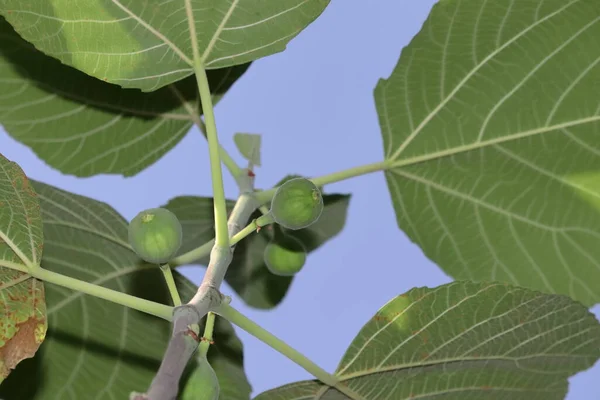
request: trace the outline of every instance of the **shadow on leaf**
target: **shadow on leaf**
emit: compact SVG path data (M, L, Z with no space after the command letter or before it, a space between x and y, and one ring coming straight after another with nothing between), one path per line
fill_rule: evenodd
M0 36L2 40L0 46L0 59L5 59L9 68L14 70L25 81L30 81L45 92L56 94L63 98L109 113L145 119L154 119L165 113L181 107L182 103L171 88L165 87L152 92L145 92L135 89L124 89L119 86L102 81L64 64L58 60L35 49L33 45L21 38L4 18L0 16ZM216 101L230 89L233 84L249 67L249 63L237 66L206 71ZM193 75L173 84L186 101L194 102L197 98L197 86ZM70 79L63 79L66 75Z

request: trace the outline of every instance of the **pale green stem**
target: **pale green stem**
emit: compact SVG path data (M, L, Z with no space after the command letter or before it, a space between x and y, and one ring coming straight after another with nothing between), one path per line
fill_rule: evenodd
M170 265L167 263L159 266L162 272L164 277L170 294L173 302L176 307L182 304L180 296L173 277Z
M274 220L270 212L267 214L262 216L254 220L239 232L231 238L230 242L231 246L235 245L244 238L258 229L274 222Z
M205 243L199 247L181 255L172 260L169 264L173 267L189 264L200 259L207 257L210 253L214 245L214 239ZM230 239L230 246L234 246L236 244L242 239L252 233L257 227L261 227L273 222L271 217L262 216L266 218L259 217L257 220L257 225L252 225L252 223L234 235ZM267 216L269 213L267 209Z
M198 110L189 104L179 90L172 84L168 86L174 94L181 102L193 121L198 127L201 133L206 137L206 126L198 114ZM221 145L219 145L219 154L222 161L225 166L237 182L244 173L242 170L233 159Z
M215 312L241 328L250 334L268 345L303 368L324 383L330 386L334 387L339 384L339 380L334 376L325 371L305 356L242 314L234 308L227 304L221 304L215 311Z
M319 177L310 179L316 186L322 186L362 175L387 169L391 166L391 161L381 161L383 162L378 162L348 169ZM265 204L271 200L278 187L254 193L254 195L259 204Z
M201 355L206 356L211 343L213 340L213 333L215 321L215 313L209 312L206 317L206 323L204 333L199 345L199 350Z
M236 181L245 173L242 168L239 167L235 161L223 147L219 144L219 152L220 158L222 162L229 171ZM199 117L197 123L200 130L205 137L207 137L206 125L204 123Z
M387 169L391 167L391 163L387 160L382 162L374 163L361 166L311 179L318 186L322 186L358 176ZM177 266L190 264L209 255L214 243L214 239L182 255L171 261L171 266ZM252 194L261 205L260 209L263 214L268 214L269 210L264 204L271 200L277 188L277 187L263 191L258 191Z
M219 146L217 131L212 101L207 75L202 62L198 47L194 21L190 2L186 0L186 9L193 53L194 67L200 98L206 126L206 135L208 143L214 203L215 227L215 245L219 247L229 247L229 237L227 225L227 219L226 202L223 184Z
M263 215L265 215L269 213L270 211L270 209L265 205L261 205L259 208L259 209Z
M206 257L210 254L215 242L213 238L211 240L196 248L181 255L170 261L170 265L173 267L190 264L196 261Z
M39 267L30 269L29 274L40 280L100 298L149 314L171 321L172 319L173 307L143 299L107 288L63 275Z

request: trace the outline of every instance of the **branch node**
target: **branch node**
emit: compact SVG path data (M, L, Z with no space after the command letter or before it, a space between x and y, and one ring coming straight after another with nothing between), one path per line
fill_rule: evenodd
M184 332L184 335L192 338L195 342L199 343L204 338L199 338L198 334L193 330L193 329L189 328Z

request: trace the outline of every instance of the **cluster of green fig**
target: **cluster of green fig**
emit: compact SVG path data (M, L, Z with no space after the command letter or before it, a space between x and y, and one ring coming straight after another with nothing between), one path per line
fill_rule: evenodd
M162 264L172 259L180 248L182 243L182 226L175 214L164 208L153 208L141 212L135 216L129 225L128 234L130 244L138 256L149 263ZM291 230L297 230L305 228L317 221L323 211L324 205L321 192L317 186L309 180L304 178L293 178L286 181L277 188L271 203L270 213L273 221L282 227ZM269 270L274 274L286 276L296 274L304 266L306 259L306 251L301 242L294 237L281 233L276 235L266 247L264 253L265 262Z
M183 236L182 226L175 214L164 208L152 208L139 213L130 222L128 232L129 243L139 257L149 263L162 264L169 262L181 248ZM300 178L291 178L279 186L272 200L269 220L289 230L297 230L305 228L317 221L324 208L323 198L318 187L308 179ZM294 275L301 270L305 263L307 255L303 244L297 239L281 230L275 230L275 235L265 249L264 258L267 268L274 274L284 276ZM183 400L218 400L220 388L217 376L205 356L200 356L198 365L194 372L194 388L184 391Z
M318 187L308 179L302 178L292 178L279 186L272 200L270 212L275 222L284 228L291 230L297 230L305 228L316 222L322 213L324 206L322 195ZM276 233L271 241L266 247L264 253L265 264L271 273L282 276L290 276L299 272L305 264L307 255L303 244L297 239L292 236L283 234L284 233Z

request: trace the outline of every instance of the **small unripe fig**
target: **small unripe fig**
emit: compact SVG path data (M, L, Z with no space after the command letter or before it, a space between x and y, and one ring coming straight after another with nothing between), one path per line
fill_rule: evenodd
M285 238L271 241L266 247L264 253L264 260L267 267L271 273L281 276L291 276L299 272L305 264L307 255L302 243L293 237L287 235Z
M179 249L182 243L182 227L176 215L170 211L164 208L153 208L141 212L129 223L128 233L129 243L140 258L150 263L155 263L160 264L168 262L176 253Z
M276 223L287 229L296 230L304 228L316 222L322 213L324 206L323 199L320 191L316 185L308 179L302 178L293 178L283 183L276 191L272 200L271 207L271 212Z
M187 383L183 392L182 400L219 400L220 386L216 373L205 356L199 355L197 358L198 363Z

